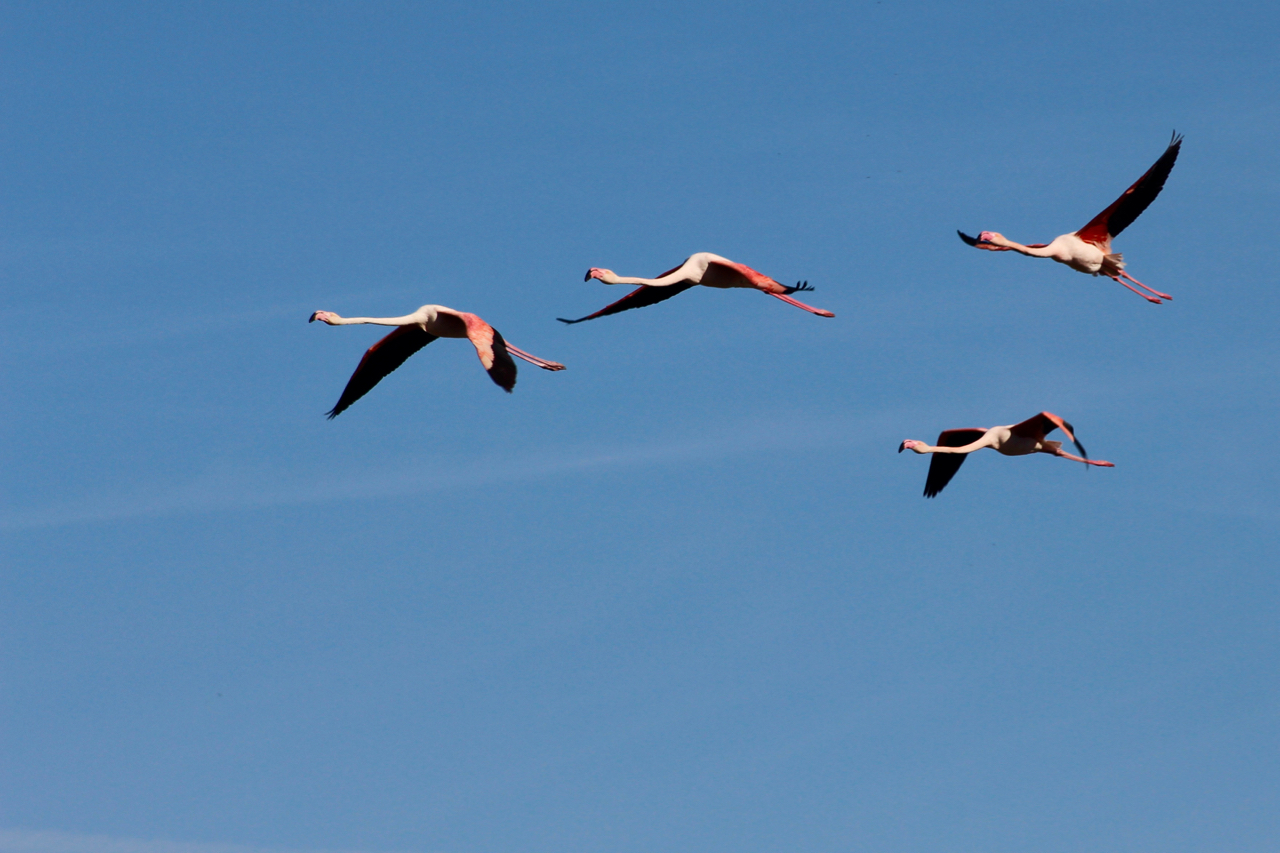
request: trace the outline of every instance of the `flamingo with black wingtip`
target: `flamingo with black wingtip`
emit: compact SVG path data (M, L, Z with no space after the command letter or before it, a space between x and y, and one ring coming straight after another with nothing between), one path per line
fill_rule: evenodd
M796 286L787 286L751 268L711 253L701 252L693 255L680 265L652 279L618 276L609 269L591 268L585 275L584 282L595 278L607 284L636 284L641 286L621 299L592 314L573 320L558 318L562 323L573 324L635 308L645 307L673 297L695 285L700 285L718 288L748 288L758 290L804 310L823 317L835 317L832 312L810 306L790 297L791 293L814 290L805 282L798 282Z
M512 355L549 371L565 370L564 365L534 356L507 342L498 331L476 315L437 305L424 305L412 314L393 318L345 318L328 311L314 311L308 322L320 321L330 325L370 324L398 327L367 350L334 407L327 414L328 418L334 418L363 396L416 352L438 338L468 338L474 346L483 366L493 381L510 393L516 383L517 370Z
M1033 257L1047 257L1083 273L1107 276L1156 305L1173 298L1138 281L1126 273L1122 254L1111 252L1111 240L1117 236L1141 214L1160 193L1179 154L1182 137L1175 133L1167 149L1151 168L1145 173L1114 202L1078 231L1059 236L1050 243L1023 245L1007 239L997 232L983 231L976 238L957 231L961 239L970 246L991 251L1014 251ZM1150 295L1135 288L1129 282L1148 291Z
M949 482L960 468L969 453L989 447L1006 456L1017 456L1044 453L1098 467L1115 467L1111 462L1089 459L1084 448L1076 438L1073 426L1051 412L1042 412L1018 424L988 428L954 429L942 431L934 447L920 441L908 439L899 444L898 452L909 449L919 454L933 454L923 495L928 498L935 497ZM1061 449L1061 442L1046 440L1046 435L1056 429L1061 429L1082 455L1076 456Z

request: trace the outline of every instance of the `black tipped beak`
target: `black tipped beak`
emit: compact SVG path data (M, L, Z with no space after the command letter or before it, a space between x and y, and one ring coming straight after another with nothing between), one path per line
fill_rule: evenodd
M589 281L591 278L591 273L589 269L586 274L584 276L584 282Z
M977 238L967 235L957 229L957 233L962 240L964 242L968 245L977 247L979 241Z
M308 321L308 323L314 322L316 319L318 312L314 312L310 317Z
M898 450L898 454L904 451L905 447L905 441L899 446Z

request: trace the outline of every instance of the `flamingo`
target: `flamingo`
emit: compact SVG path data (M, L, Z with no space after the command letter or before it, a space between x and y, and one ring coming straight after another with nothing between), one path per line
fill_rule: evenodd
M438 338L468 338L474 346L482 364L494 382L510 393L516 383L517 370L511 354L549 371L565 370L564 365L536 357L505 341L501 334L477 315L458 311L439 305L424 305L408 316L389 318L345 318L328 311L314 311L308 322L320 321L329 325L371 324L398 327L368 349L346 385L338 402L327 414L329 419L336 417L420 349Z
M753 288L807 311L823 317L834 317L833 312L812 307L790 297L790 293L814 290L805 282L799 282L793 287L789 287L751 268L711 253L701 252L692 255L680 265L652 279L616 276L610 269L590 268L584 278L584 282L596 278L607 284L637 284L642 286L621 299L592 314L573 320L558 318L563 323L572 324L631 309L652 305L675 296L695 285L723 288Z
M1042 412L1018 424L991 428L953 429L940 432L937 446L929 446L923 442L909 439L902 442L897 452L909 449L919 454L935 454L931 462L924 491L924 497L932 498L941 492L963 464L966 454L989 446L1006 456L1020 456L1040 452L1100 467L1114 467L1112 462L1089 459L1086 450L1075 437L1073 427L1059 416L1049 412ZM1076 456L1061 449L1061 441L1046 441L1045 436L1055 429L1061 429L1075 445L1081 455Z
M1021 245L996 232L982 231L976 239L957 230L961 239L970 246L991 251L1014 251L1033 257L1047 257L1083 273L1107 276L1154 304L1161 304L1161 300L1172 300L1171 296L1144 285L1124 271L1125 264L1121 254L1111 252L1111 240L1117 236L1141 214L1160 193L1179 153L1182 137L1175 133L1165 152L1145 173L1114 202L1078 231L1057 237L1049 244ZM1132 282L1152 294L1142 293L1127 282Z

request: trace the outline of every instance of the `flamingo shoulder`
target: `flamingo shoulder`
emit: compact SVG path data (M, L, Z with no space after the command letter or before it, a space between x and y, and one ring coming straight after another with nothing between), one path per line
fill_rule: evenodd
M682 265L671 272L681 271L688 280L703 284L703 279L712 264L733 265L731 261L709 252L698 252L691 255Z

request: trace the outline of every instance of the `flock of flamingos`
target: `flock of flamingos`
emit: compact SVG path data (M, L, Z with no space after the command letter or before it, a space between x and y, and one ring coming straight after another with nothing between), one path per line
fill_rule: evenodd
M335 418L424 346L441 337L469 339L492 380L509 393L515 387L517 370L511 355L550 371L564 370L563 364L539 358L514 346L479 316L438 305L424 305L411 314L391 318L343 317L328 311L315 311L309 320L334 325L372 324L397 327L367 350L328 417ZM1175 133L1166 151L1131 187L1078 231L1059 236L1047 244L1019 244L996 232L982 231L976 238L957 232L965 244L992 252L1013 251L1033 257L1049 258L1085 274L1107 276L1155 305L1173 297L1148 287L1126 273L1121 253L1112 253L1111 242L1147 208L1162 189L1178 155L1183 138ZM989 428L949 429L939 434L936 447L911 438L900 443L899 452L909 449L919 454L933 454L924 490L925 497L934 498L956 474L968 453L989 447L1008 457L1045 453L1090 465L1114 468L1111 462L1090 459L1070 424L1055 414L1042 412L1017 424ZM607 269L590 268L583 281L597 279L607 284L640 285L621 299L583 318L560 321L571 324L662 302L696 285L718 288L752 288L818 316L833 318L834 313L799 302L791 294L813 290L805 281L789 287L749 267L711 253L696 253L675 268L652 279L619 276ZM1055 429L1061 430L1080 452L1079 457L1063 450L1060 442L1045 439Z

